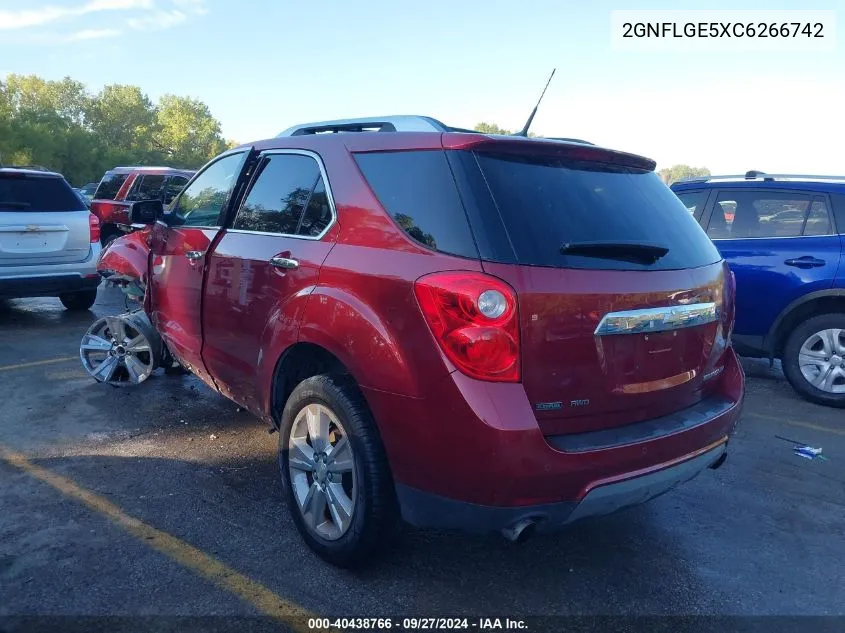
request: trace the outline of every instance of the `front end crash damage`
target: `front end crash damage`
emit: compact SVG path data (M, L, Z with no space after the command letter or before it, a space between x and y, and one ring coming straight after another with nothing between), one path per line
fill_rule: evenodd
M129 298L139 302L143 301L148 278L150 249L149 244L150 227L143 230L128 234L113 241L102 251L97 266L98 273L109 283L119 286Z

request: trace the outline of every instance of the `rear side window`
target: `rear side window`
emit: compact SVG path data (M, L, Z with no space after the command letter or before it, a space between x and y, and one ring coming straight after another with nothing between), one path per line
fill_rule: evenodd
M654 172L616 165L567 159L478 152L476 157L508 235L518 263L554 267L648 270L692 268L721 261L721 256L686 207ZM561 252L562 247L592 242L608 245L633 243L661 247L669 250L653 263L646 264L623 259L596 251L594 256Z
M63 178L38 176L16 173L0 174L0 211L45 212L70 211L86 211L87 207Z
M280 234L318 236L331 220L331 212L328 206L325 189L318 164L312 157L295 154L271 154L264 158L255 181L233 223L233 228L237 229ZM304 219L305 214L310 216L307 228Z
M163 200L164 194L165 176L161 175L143 175L138 177L126 199L128 201L153 200Z
M734 239L796 237L803 235L824 235L832 232L827 209L822 198L799 193L775 191L743 190L726 190L719 193L712 212L707 232L712 239Z
M478 258L478 254L467 219L449 164L443 151L406 151L394 152L362 153L355 155L356 162L382 206L411 238L428 248L465 257Z
M106 173L94 193L94 199L108 200L112 200L116 199L118 192L128 177L128 174L112 174Z

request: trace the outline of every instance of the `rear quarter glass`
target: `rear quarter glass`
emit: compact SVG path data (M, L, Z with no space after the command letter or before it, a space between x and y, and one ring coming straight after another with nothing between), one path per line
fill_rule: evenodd
M835 218L836 230L839 234L845 234L845 194L838 193L834 194L830 194L832 204Z
M721 256L693 216L672 191L651 171L613 164L501 153L475 152L474 161L460 160L464 168L480 170L493 204L478 206L493 210L507 233L515 257L500 259L525 265L568 268L631 270L668 270L701 267L721 261ZM560 254L561 245L580 242L641 242L665 247L669 252L652 264L647 264L570 254ZM485 231L484 227L475 224L496 224L496 217L478 219L473 225L473 231ZM475 186L474 195L486 195Z
M446 253L475 259L479 256L445 151L439 150L397 151L362 153L355 154L355 160L368 183L384 209L405 232L417 242L429 248Z
M63 178L54 176L46 176L15 173L7 174L0 173L0 211L38 212L82 211L88 208Z

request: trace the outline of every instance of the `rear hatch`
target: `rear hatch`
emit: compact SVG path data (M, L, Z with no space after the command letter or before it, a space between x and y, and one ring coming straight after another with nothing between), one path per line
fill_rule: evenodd
M0 266L19 266L78 262L87 260L90 252L89 210L64 179L57 175L15 170L0 170Z
M727 270L717 250L676 196L661 182L647 159L590 147L559 143L489 142L471 151L449 152L486 272L505 280L517 291L520 317L522 382L544 434L574 433L619 426L671 413L700 402L706 395L725 346L724 293Z

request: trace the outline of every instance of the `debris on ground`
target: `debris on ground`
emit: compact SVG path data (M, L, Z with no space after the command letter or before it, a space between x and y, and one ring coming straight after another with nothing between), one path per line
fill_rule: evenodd
M828 458L822 455L822 448L816 448L795 440L778 435L775 435L776 438L793 444L793 453L797 456L810 460L819 459L826 462Z
M211 434L209 437L210 440L216 440L217 438L218 437L214 434Z

